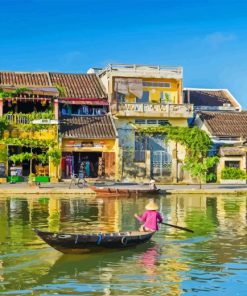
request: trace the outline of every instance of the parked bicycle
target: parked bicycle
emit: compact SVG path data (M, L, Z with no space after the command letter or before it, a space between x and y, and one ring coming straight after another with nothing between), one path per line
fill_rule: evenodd
M71 176L71 180L69 188L70 189L72 185L78 186L80 188L84 188L88 186L88 183L87 182L81 174L77 175L76 174L72 174Z

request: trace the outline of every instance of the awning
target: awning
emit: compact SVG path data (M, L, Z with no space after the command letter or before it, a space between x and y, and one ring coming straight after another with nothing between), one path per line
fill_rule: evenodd
M59 94L58 90L54 87L29 87L31 86L24 87L8 86L0 85L0 88L4 89L6 91L14 91L21 88L25 89L27 89L23 91L23 94L42 95L53 96L57 97Z
M64 99L59 99L59 103L69 104L80 105L96 105L107 106L109 105L108 101L100 99L94 98L89 98L91 99L85 98L62 98Z

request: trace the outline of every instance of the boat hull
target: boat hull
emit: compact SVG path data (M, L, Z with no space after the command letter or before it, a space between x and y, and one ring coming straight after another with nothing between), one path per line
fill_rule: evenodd
M152 190L148 189L130 189L122 188L106 187L102 187L90 186L91 189L96 192L96 194L100 195L119 196L128 196L135 195L135 196L148 194L151 195L155 195L160 193L160 189L156 189Z
M119 249L123 249L136 246L144 243L150 240L152 236L155 232L138 232L140 231L127 232L99 234L70 234L60 233L46 232L34 229L37 235L42 239L49 245L59 251L63 253L70 254L82 254L94 252L98 252L104 250Z

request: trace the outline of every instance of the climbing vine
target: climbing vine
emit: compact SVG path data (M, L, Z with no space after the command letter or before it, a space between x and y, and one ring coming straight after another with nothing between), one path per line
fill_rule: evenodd
M162 126L154 127L155 126L138 129L142 134L164 134L164 140L168 141L171 140L181 144L186 148L186 155L184 163L184 168L190 172L191 176L199 178L201 185L201 181L212 180L216 177L214 172L209 173L209 169L215 166L219 159L218 156L208 157L208 152L212 145L212 143L208 135L202 130L196 127L191 128L185 127Z
M31 139L23 138L25 139L17 138L8 138L6 139L2 139L0 140L0 144L12 145L19 146L23 146L37 148L46 148L53 147L55 144L53 140L45 140Z

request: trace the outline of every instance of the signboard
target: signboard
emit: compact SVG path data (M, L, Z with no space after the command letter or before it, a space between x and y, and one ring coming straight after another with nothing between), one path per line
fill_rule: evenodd
M13 176L22 176L22 167L21 167L13 166L15 167L11 167L10 170L10 175Z

